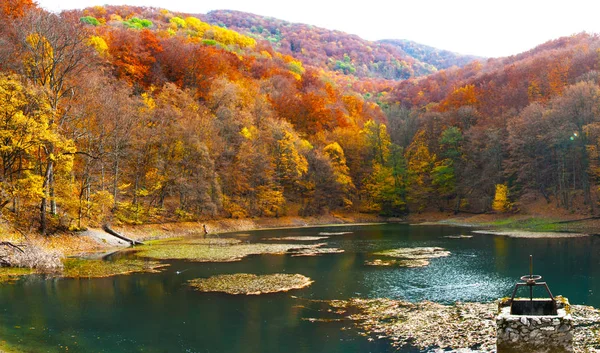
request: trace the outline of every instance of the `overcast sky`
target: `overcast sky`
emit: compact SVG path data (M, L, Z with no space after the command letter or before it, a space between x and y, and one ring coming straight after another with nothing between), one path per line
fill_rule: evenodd
M172 11L195 13L206 13L211 10L224 9L238 10L281 19L292 22L305 23L355 34L369 40L388 39L408 39L424 44L460 53L491 57L508 56L528 50L548 40L581 32L600 33L600 4L593 0L546 1L538 0L384 0L374 1L302 0L298 1L246 0L195 0L191 1L177 0L36 0L41 7L53 11L108 4L147 6L166 8Z

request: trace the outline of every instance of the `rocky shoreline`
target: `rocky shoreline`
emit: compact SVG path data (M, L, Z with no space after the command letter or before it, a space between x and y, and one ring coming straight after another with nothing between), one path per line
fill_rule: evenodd
M329 301L330 310L353 323L354 327L358 329L361 335L374 339L388 339L392 346L398 348L410 345L427 352L454 352L459 353L476 352L487 353L496 352L496 326L495 319L499 303L458 303L447 305L426 301L417 303L388 299L365 299L356 298L348 300L337 300ZM574 353L583 353L600 352L600 310L589 306L571 305L571 313L573 320L573 345Z

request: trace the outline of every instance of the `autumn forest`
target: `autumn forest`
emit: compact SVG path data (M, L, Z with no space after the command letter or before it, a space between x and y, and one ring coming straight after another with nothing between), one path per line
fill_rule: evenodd
M19 229L36 230L46 234L62 230L75 230L106 223L133 224L228 218L305 216L336 212L357 212L396 216L426 211L467 212L518 212L523 204L538 198L569 211L590 215L597 210L600 166L600 37L583 33L550 41L517 56L489 59L463 56L406 41L369 42L353 35L234 11L216 11L203 15L176 13L163 9L117 6L104 6L53 14L38 8L29 0L8 0L0 6L0 205L3 218Z

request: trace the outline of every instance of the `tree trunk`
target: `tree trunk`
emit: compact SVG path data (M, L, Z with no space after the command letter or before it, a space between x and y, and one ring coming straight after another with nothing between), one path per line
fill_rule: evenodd
M117 207L118 199L117 200L118 192L118 180L119 166L119 162L118 155L115 159L114 167L113 174L114 172L113 187L113 194L114 208L116 208Z
M46 217L47 209L47 199L46 195L49 188L49 182L53 167L53 161L50 159L47 164L46 172L44 174L44 181L42 186L44 194L41 200L40 209L40 231L42 235L46 235L47 231L47 221Z
M54 173L52 172L51 171L49 188L50 206L50 211L51 215L55 216L57 213L57 208L55 196L55 192Z
M44 196L41 201L40 210L40 231L42 235L46 235L47 230L46 217L46 199Z

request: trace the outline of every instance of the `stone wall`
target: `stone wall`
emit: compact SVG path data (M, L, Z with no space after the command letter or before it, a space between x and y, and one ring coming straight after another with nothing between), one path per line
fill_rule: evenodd
M496 318L497 330L497 353L525 353L529 352L542 353L560 353L573 352L572 317L570 314L570 307L567 299L561 297L557 297L557 315L527 316L529 315L511 315L509 301L500 302L498 314Z

